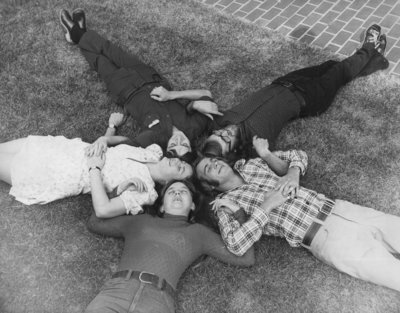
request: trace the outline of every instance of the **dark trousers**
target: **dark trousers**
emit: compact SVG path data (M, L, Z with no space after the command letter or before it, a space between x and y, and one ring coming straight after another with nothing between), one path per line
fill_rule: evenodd
M370 43L365 45L354 54L340 62L334 61L329 61L325 62L320 65L301 69L287 74L279 79L288 81L299 87L303 92L306 104L301 110L300 116L314 116L323 113L332 103L336 94L340 88L358 76L374 56L375 58L378 53L374 48L373 44Z
M94 31L88 30L82 37L79 43L79 46L83 55L86 59L90 67L97 72L105 83L114 100L117 104L122 105L127 101L129 96L136 90L147 84L156 83L154 84L162 85L168 89L170 89L169 83L152 67L142 62L139 58L132 54L126 52L122 49L104 38Z

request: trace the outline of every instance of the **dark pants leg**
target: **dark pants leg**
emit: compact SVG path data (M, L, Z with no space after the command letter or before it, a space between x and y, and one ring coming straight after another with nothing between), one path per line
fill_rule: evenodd
M139 60L139 58L126 52L116 45L107 40L94 31L89 30L84 34L79 42L79 46L83 55L86 59L90 67L98 73L107 86L107 88L114 98L121 104L125 100L124 97L134 90L139 88L145 84L151 82L163 82L163 86L166 83L156 71L155 69Z
M293 83L304 91L304 97L306 101L306 105L302 109L301 116L309 116L318 115L324 112L332 103L336 94L340 88L358 76L361 71L368 63L372 57L378 53L374 48L372 44L366 44L363 48L359 49L356 53L340 62L323 63L320 68L316 67L311 70L301 70L290 73L282 78ZM315 75L320 71L321 75Z

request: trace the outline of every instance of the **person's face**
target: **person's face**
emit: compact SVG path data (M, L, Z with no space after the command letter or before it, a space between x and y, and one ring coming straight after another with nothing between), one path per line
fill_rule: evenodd
M163 198L163 204L161 210L162 211L168 214L177 215L181 215L188 216L190 211L195 208L190 190L184 183L180 182L176 182L169 187L166 191Z
M191 166L187 163L178 159L179 158L170 158L164 157L161 161L161 165L160 170L163 177L165 181L176 180L183 180L188 178L192 176L193 174L193 170Z
M234 147L237 143L237 135L238 131L237 127L233 125L230 125L226 127L218 130L213 131L213 132L206 140L206 142L211 141L213 141L217 143L221 146L222 152L222 156L226 156L227 153L233 150Z
M174 154L178 156L182 156L186 154L187 153L192 151L189 139L188 139L182 131L175 131L169 140L167 145L167 149L166 150L170 152L174 152Z
M234 173L232 168L228 164L223 161L216 158L210 158L206 157L200 161L196 167L196 173L197 177L201 180L212 181L217 181L219 185L228 181L233 177Z

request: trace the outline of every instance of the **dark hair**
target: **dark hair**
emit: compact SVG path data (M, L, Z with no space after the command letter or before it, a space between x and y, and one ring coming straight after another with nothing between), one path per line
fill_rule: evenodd
M177 158L189 164L191 164L196 158L196 153L192 151L190 152L188 152L181 156L177 155L176 151L172 150L170 151L166 151L164 155L165 157L170 158Z
M165 214L159 210L162 207L164 199L165 194L169 187L178 182L184 184L188 189L192 197L192 200L195 205L195 209L194 212L190 212L188 219L190 222L194 222L193 217L196 213L198 209L199 205L199 194L198 194L194 185L190 180L186 179L184 180L172 180L162 187L162 189L158 192L159 196L152 207L152 210L148 210L148 213L161 217Z
M203 178L199 178L197 174L197 167L200 162L205 158L211 158L208 156L201 156L197 158L193 164L194 172L194 180L195 184L199 187L201 191L208 195L210 195L214 196L219 193L219 192L215 190L216 189L212 187L217 187L220 183L216 180ZM226 162L225 158L219 157L215 157L213 158L221 160L225 162Z
M210 140L208 136L201 138L197 146L198 153L200 156L211 157L219 157L223 158L225 162L231 166L240 159L244 158L248 159L252 153L252 140L248 140L246 135L245 130L240 124L235 124L238 128L237 138L237 142L233 150L225 154L227 155L222 155L222 147L218 142L214 140ZM228 123L219 129L232 125Z
M217 141L211 140L205 142L201 150L202 155L203 155L206 157L222 157L222 148L220 144Z

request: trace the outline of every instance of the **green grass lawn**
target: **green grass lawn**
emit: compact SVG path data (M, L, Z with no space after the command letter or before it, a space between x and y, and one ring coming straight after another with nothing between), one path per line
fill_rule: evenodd
M130 51L138 54L170 79L175 89L192 88L211 88L214 98L223 109L238 103L247 95L288 71L322 62L333 57L326 52L285 40L280 36L219 14L193 1L165 0L100 0L28 1L6 0L0 3L0 142L34 134L79 137L90 143L105 131L109 113L117 109L106 92L105 86L89 68L77 48L66 43L58 18L59 9L83 7L87 12L89 26ZM121 252L122 241L96 236L88 232L85 225L91 210L90 196L80 196L41 206L24 206L8 195L9 186L0 182L0 313L27 313L82 312L115 268ZM382 72L354 81L341 90L331 108L323 116L295 121L283 130L278 140L278 149L301 148L309 154L309 170L303 180L303 185L321 192L332 198L339 198L400 215L400 137L399 82ZM246 269L229 266L209 258L186 271L178 287L177 312L319 312L400 312L400 293L348 277L317 261L305 249L292 249L283 239L263 238L256 246L256 266ZM123 134L135 134L131 124L122 129Z

